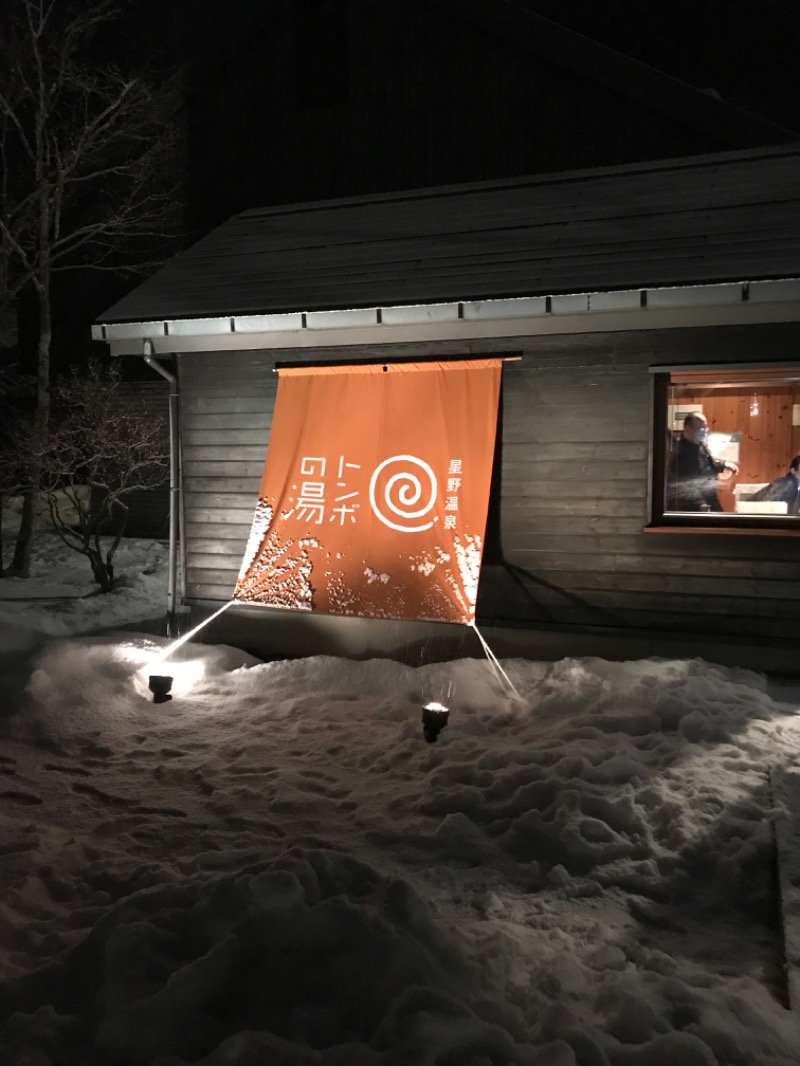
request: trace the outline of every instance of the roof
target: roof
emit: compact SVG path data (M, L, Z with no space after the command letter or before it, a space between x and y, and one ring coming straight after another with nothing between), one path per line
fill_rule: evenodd
M635 165L247 211L219 226L100 316L103 323L306 311L588 292L800 276L800 144Z

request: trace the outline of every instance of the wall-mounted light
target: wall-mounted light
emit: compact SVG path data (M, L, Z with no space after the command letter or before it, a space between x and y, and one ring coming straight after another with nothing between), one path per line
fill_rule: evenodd
M749 412L751 417L758 416L759 412L759 405L756 393L752 399Z
M428 743L432 743L436 741L441 730L447 725L450 712L445 706L437 702L430 702L422 710L423 736Z

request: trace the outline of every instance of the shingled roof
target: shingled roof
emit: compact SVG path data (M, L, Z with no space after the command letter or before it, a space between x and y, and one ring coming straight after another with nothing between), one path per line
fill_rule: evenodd
M101 315L101 323L382 306L724 282L800 276L800 144L652 163L247 211L218 227Z

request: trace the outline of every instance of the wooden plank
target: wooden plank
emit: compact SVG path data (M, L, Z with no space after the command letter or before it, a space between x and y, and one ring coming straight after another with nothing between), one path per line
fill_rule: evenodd
M254 508L237 510L222 508L193 509L187 513L185 525L187 540L194 538L200 538L209 535L209 527L217 531L220 537L240 538L248 536L252 523Z
M636 440L646 439L650 419L648 404L644 401L632 409L626 404L612 399L605 403L589 402L568 402L548 409L536 402L535 397L531 394L526 403L504 405L504 432L528 425L532 428L538 426L547 431L563 431L575 423L606 430L619 426L620 430L627 428L636 430ZM617 440L628 439L620 435Z
M648 469L643 458L631 463L621 460L605 462L602 453L598 455L595 449L595 459L548 461L540 459L538 449L532 450L528 459L507 459L504 451L501 463L503 485L511 488L518 484L524 484L532 480L539 482L554 480L566 482L576 490L580 481L590 491L600 482L641 480L646 484Z
M501 532L504 559L517 565L542 572L560 569L588 569L615 570L621 573L681 574L684 563L687 575L693 572L724 576L736 574L742 568L757 580L782 582L791 589L800 578L795 574L787 575L787 566L780 560L754 560L749 557L725 557L720 554L660 556L635 553L630 554L617 550L614 537L597 538L606 550L592 550L590 537L557 537L532 533L512 548L510 535ZM533 544L549 545L540 549L529 547Z
M711 561L718 558L743 558L775 562L783 565L784 572L792 573L785 564L796 565L798 550L796 535L781 536L779 532L768 538L735 533L720 535L686 532L678 535L671 533L664 535L647 533L647 553L691 557L703 557ZM670 543L676 540L687 543L676 545Z
M577 393L592 392L596 389L635 388L641 388L650 360L642 361L641 369L629 364L617 367L609 365L607 352L574 354L569 361L563 362L559 353L547 352L531 345L530 338L525 337L519 350L523 359L503 373L502 384L503 399L516 393L527 393L534 390L559 389L564 388L564 378L569 376L572 389ZM529 366L534 359L540 362L540 367Z
M263 467L266 452L264 442L253 445L247 445L242 442L237 444L228 441L221 445L209 443L198 445L191 445L185 442L182 451L184 464L191 463L198 464L216 462L231 462L234 455L237 462L258 463Z
M614 552L617 557L617 568L624 571L679 572L698 566L698 571L711 574L733 572L735 567L747 567L752 574L757 566L760 577L778 579L791 586L795 580L800 580L800 572L786 565L796 558L797 548L791 543L778 544L773 555L763 559L763 550L754 545L752 538L745 541L732 537L724 537L724 549L721 538L703 537L696 550L681 551L675 537L655 538L639 529L614 531L599 536L585 526L569 533L559 520L556 531L553 522L523 524L513 511L507 519L501 510L501 537L503 545L507 550L539 552L558 550L578 555L591 554L598 551Z
M230 449L249 448L260 448L263 457L266 453L266 449L268 441L269 427L263 426L258 429L247 430L243 429L195 429L182 426L182 452L186 455L189 448L209 446L222 447Z
M584 529L576 533L567 533L559 523L559 528L555 533L550 523L542 523L539 528L509 528L503 522L500 537L503 549L507 554L525 552L532 558L542 559L545 566L549 552L579 556L592 556L600 552L614 553L615 569L631 572L646 571L680 574L683 563L690 575L692 565L698 567L697 572L752 576L752 559L721 559L713 555L698 559L697 556L675 555L662 556L645 554L641 549L647 540L643 533L603 534ZM776 564L775 568L779 575L784 564ZM794 584L789 578L788 584Z
M751 539L747 548L743 543L735 544L737 538L725 536L724 541L734 540L733 549L727 552L715 549L715 542L722 538L704 537L700 548L683 553L668 549L668 545L660 545L658 551L649 550L652 539L648 533L638 543L630 541L633 552L618 552L618 569L622 571L638 571L658 573L667 570L679 574L684 566L689 573L696 566L699 572L710 574L724 574L738 567L747 567L753 577L782 581L790 585L800 579L800 575L787 566L786 556L792 554L792 546L786 546L765 559L762 554L764 549L755 550Z
M237 546L232 542L227 542L233 546L231 551L187 552L187 573L195 574L205 570L216 570L232 572L234 581L238 575L241 565L246 543Z
M645 498L635 499L622 498L614 500L612 508L607 499L596 499L582 497L558 499L545 495L522 497L509 492L500 502L500 514L504 524L514 521L524 522L545 519L552 519L562 516L569 518L574 517L606 517L610 514L619 517L625 516L638 519L641 528L647 522L644 509ZM549 524L552 529L554 524L550 520Z
M658 572L669 566L679 573L682 566L693 566L695 561L709 573L724 572L726 565L742 563L750 568L753 576L786 581L790 584L797 578L793 566L796 561L797 548L792 538L783 539L778 537L769 542L775 548L764 558L764 546L754 538L699 536L685 535L698 544L681 550L686 539L682 536L677 544L674 535L661 538L642 533L641 524L638 529L619 530L616 567L621 570ZM507 550L522 551L542 544L540 537L556 538L556 544L574 543L565 538L578 538L571 549L577 552L579 543L589 555L596 547L593 531L585 525L581 527L579 523L592 521L593 516L579 515L571 519L576 525L572 527L564 525L560 515L546 514L540 519L534 516L524 523L515 512L500 511L501 542Z
M547 440L538 442L534 450L528 442L508 441L504 438L502 444L502 461L504 466L526 462L548 462L555 463L563 461L571 463L601 459L608 462L646 462L648 455L648 446L646 441L604 442L600 456L595 442L579 441L555 441Z
M241 560L226 566L215 559L210 559L212 565L204 567L192 565L187 567L187 584L201 585L206 584L222 587L228 587L232 590L237 578Z
M785 617L797 617L793 606L800 592L800 583L795 583L792 588L786 588L777 581L772 582L754 579L749 575L732 574L722 577L709 577L698 574L621 573L617 571L583 570L542 570L529 567L524 568L529 572L531 581L544 580L560 589L576 592L603 591L622 596L632 593L643 593L703 597L707 599L707 613L718 613L717 602L722 601L725 605L720 610L727 611L731 603L756 599L763 604L770 600L768 613Z
M775 604L754 595L710 595L677 589L658 591L633 589L624 587L600 587L600 576L596 571L586 570L586 587L568 587L553 580L542 583L533 579L530 586L535 592L537 599L544 604L559 604L566 598L578 597L582 603L595 608L625 612L629 610L671 611L684 618L701 614L713 619L737 617L759 622L754 631L761 631L761 620L770 620L778 625L800 619L800 603L790 598L781 602L780 618L776 618Z
M529 498L545 497L551 500L560 500L569 501L574 498L585 497L607 500L626 500L645 499L647 486L642 478L619 481L612 481L597 483L587 487L586 482L579 480L568 481L564 480L520 480L513 483L512 492L514 496Z
M490 608L482 608L479 600L478 625L500 624L522 628L535 628L537 623L557 626L569 632L570 628L590 626L594 629L610 626L634 635L643 631L661 632L670 640L677 635L690 641L694 635L700 641L707 640L711 634L717 639L729 637L750 641L771 638L783 645L800 637L800 623L788 620L780 622L761 619L756 623L747 617L696 615L688 620L680 611L652 610L640 610L628 605L612 611L592 606L566 601L556 608L538 604L534 600L520 601L515 610L511 599L497 599Z
M215 601L221 604L230 601L233 597L235 586L235 578L233 582L215 582L208 583L204 581L196 582L187 580L186 589L186 598L188 602L197 601Z
M240 398L243 393L259 400L261 406L265 409L274 407L275 393L275 388L268 389L257 382L252 382L244 379L239 382L221 382L215 386L210 384L206 387L183 387L180 392L181 402L186 409L199 409L203 401L228 400Z
M558 387L554 386L543 387L533 383L520 385L504 391L504 413L527 413L528 405L533 404L541 408L577 409L604 407L623 408L629 405L649 405L650 381L645 376L639 383L628 385L619 385L611 383L602 383Z
M243 384L266 394L276 394L278 377L272 365L264 365L255 370L239 360L229 359L228 364L219 362L214 366L193 365L183 372L180 389L182 395L191 395L219 388L226 392L240 388Z
M229 525L222 523L215 524L211 523L206 524L186 523L187 547L194 553L211 554L243 552L249 536L251 525L250 521L233 525Z
M247 393L240 391L238 395L226 396L191 394L182 398L181 411L189 415L203 415L246 414L265 415L271 411L270 398L264 395Z
M201 513L206 509L212 508L223 514L248 513L252 516L257 500L257 491L240 493L194 491L187 489L184 496L184 506L187 517Z
M272 351L264 351L254 350L234 352L212 351L192 353L190 356L183 352L178 355L178 363L181 382L192 380L196 372L207 373L228 372L234 364L238 373L259 373L266 370L271 371L274 364L274 355Z
M258 476L221 478L213 477L186 477L184 484L186 493L191 493L195 492L204 494L215 493L223 495L227 493L238 495L250 493L254 503L257 498L260 481L260 471Z
M558 510L557 528L562 536L580 535L592 537L596 534L627 534L631 536L641 534L642 526L641 517L638 512L633 516L621 517L615 506L613 517L594 515L567 515ZM510 547L525 547L531 534L552 529L552 521L541 521L542 518L552 519L552 515L543 516L529 513L522 515L514 508L500 508L501 543ZM519 538L521 542L518 546L510 538Z
M233 414L229 413L199 414L195 412L182 412L181 417L182 432L202 432L206 430L236 430L240 429L263 432L267 431L271 421L271 413L259 412L241 413Z
M255 461L240 462L232 459L211 461L207 460L198 462L188 459L184 459L183 467L185 479L194 481L201 478L256 478L259 482L263 472L264 463L263 456Z
M551 589L544 585L531 585L526 589L509 584L498 587L482 581L478 605L479 620L486 622L493 619L508 624L525 626L538 620L561 625L612 625L635 633L638 628L661 630L687 637L694 633L704 637L734 635L761 639L774 638L784 643L800 637L800 620L798 616L776 618L768 613L758 617L745 609L753 600L735 601L719 612L708 610L703 597L692 598L693 611L687 612L680 597L657 597L639 593L620 595L592 590L581 591Z
M646 435L643 426L624 423L604 423L598 420L592 423L578 419L572 423L550 422L541 421L528 423L505 424L503 430L503 441L511 443L537 445L544 441L568 443L574 441L604 446L606 442L620 443L629 441L641 444Z

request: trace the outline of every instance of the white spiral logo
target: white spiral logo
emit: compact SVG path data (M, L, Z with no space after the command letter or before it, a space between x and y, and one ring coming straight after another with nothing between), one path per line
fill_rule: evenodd
M400 532L411 533L422 531L433 527L434 519L415 525L408 524L429 514L435 503L437 494L437 480L431 467L423 461L411 455L398 455L386 459L375 468L371 479L369 489L370 504L376 517L387 526ZM405 464L397 473L388 472L388 477L383 472L392 464ZM421 503L424 491L428 491L427 500ZM396 515L404 524L399 524L391 518ZM422 476L412 468L419 468ZM376 491L380 496L380 500L376 499ZM378 490L379 479L383 482Z

